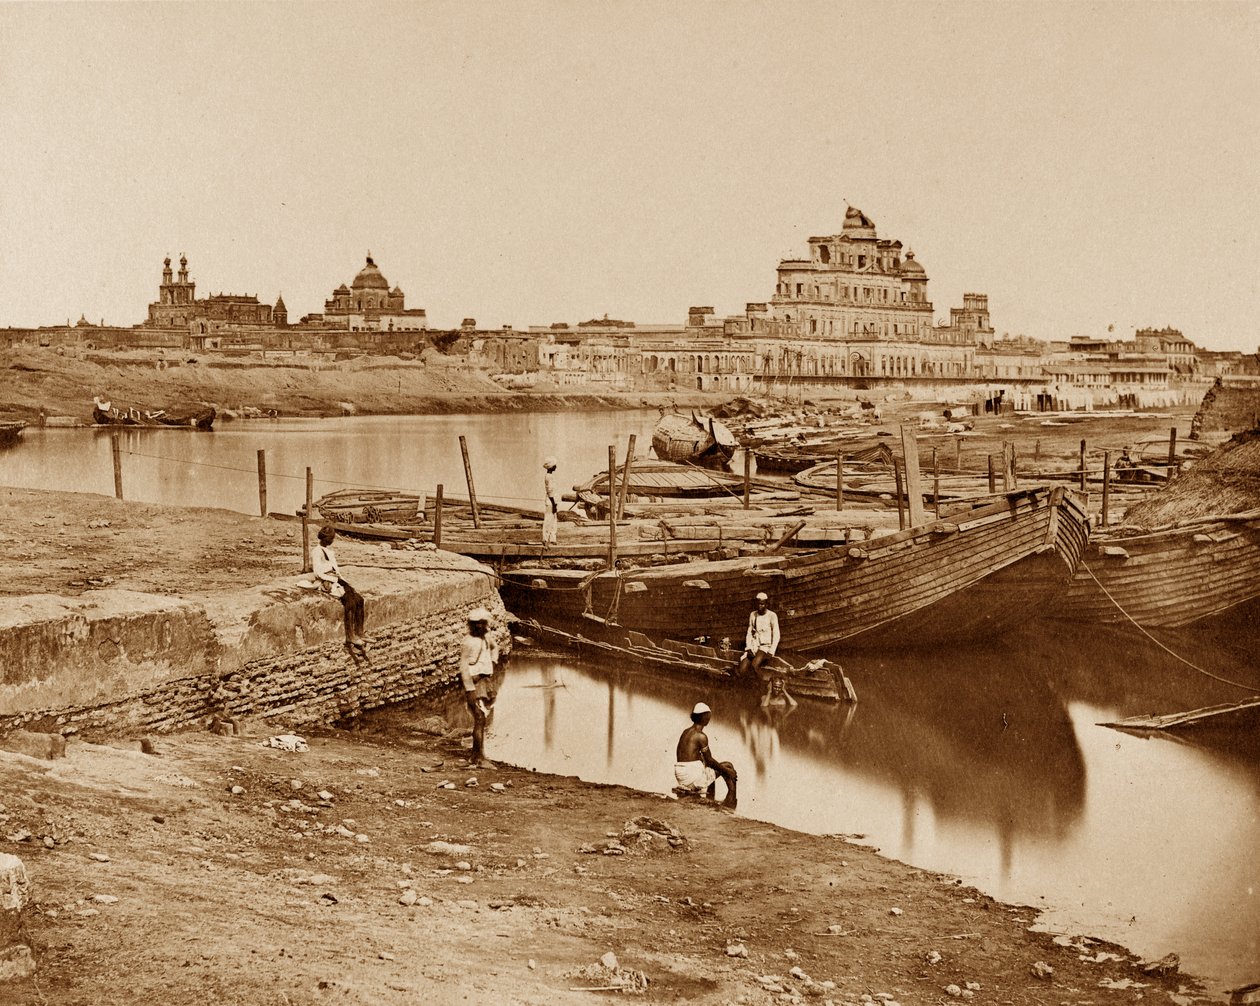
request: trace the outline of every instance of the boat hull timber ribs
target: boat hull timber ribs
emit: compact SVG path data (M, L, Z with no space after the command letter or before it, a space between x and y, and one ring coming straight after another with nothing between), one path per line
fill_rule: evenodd
M1085 509L1079 497L1066 487L1036 487L974 501L969 511L848 547L592 574L578 571L523 568L504 574L502 592L509 611L545 623L571 626L591 619L664 639L742 640L755 593L765 590L781 621L784 648L804 653L832 647L901 649L997 635L1040 612L1067 589L1089 535Z

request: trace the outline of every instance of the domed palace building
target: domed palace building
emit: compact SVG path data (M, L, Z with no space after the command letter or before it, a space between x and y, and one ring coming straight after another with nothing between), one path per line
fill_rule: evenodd
M423 330L428 327L425 309L406 309L404 292L397 286L391 288L369 252L365 263L348 288L344 283L334 290L331 298L324 302L323 322L339 322L351 331L396 331Z

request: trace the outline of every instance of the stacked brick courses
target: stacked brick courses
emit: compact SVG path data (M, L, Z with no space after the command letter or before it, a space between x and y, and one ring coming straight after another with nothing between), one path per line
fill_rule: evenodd
M466 561L462 567L433 572L393 571L355 576L368 600L367 659L354 659L343 646L340 605L287 584L245 589L238 595L203 605L172 599L154 605L149 594L107 598L76 613L75 632L62 631L68 616L54 605L27 605L26 618L15 617L11 606L0 618L0 654L26 654L0 674L0 733L20 727L49 731L163 732L206 723L210 718L275 720L290 725L336 721L382 705L433 697L450 685L457 671L458 649L469 607L485 606L502 616L502 604L485 570ZM137 630L137 610L146 611L147 627ZM133 643L100 647L103 639ZM62 702L47 703L47 696L61 696ZM159 648L148 645L154 637L163 641ZM28 659L37 650L41 665Z

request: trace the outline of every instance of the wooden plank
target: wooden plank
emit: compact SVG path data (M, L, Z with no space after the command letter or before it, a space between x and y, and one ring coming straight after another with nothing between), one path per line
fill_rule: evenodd
M903 450L905 482L909 511L909 526L914 527L926 523L927 517L923 501L919 455L914 431L907 423L900 426Z

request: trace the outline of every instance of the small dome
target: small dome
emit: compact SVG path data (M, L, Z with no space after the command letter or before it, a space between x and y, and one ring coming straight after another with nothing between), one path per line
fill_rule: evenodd
M400 287L396 285L391 292L391 296L398 296L400 297L404 295Z
M375 264L371 256L369 255L364 266L352 281L352 290L361 290L374 289L388 291L389 287L387 282Z
M350 291L343 282L334 292L335 295L342 294L349 294Z
M901 270L903 274L925 275L925 270L915 259L913 250L907 252L906 256L901 265Z

